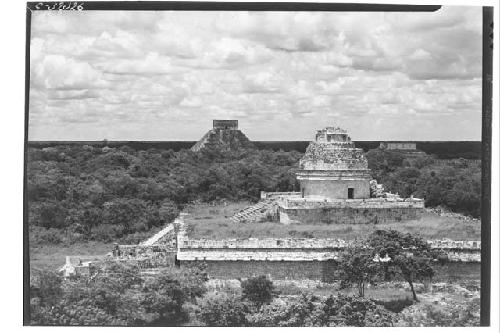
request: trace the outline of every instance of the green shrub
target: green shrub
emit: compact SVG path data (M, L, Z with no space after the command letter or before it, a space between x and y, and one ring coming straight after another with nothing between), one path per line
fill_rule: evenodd
M249 312L248 306L239 297L221 292L217 293L211 293L207 294L197 302L198 307L197 312L197 318L207 326L247 326L246 314Z
M241 285L243 298L248 300L259 306L270 303L273 299L275 295L274 286L272 281L265 276L260 276L256 277L253 277L246 280L242 281Z
M378 305L374 301L359 297L339 294L336 296L331 296L322 303L320 315L317 323L321 326L352 326L356 327L373 326L381 327L388 326L393 326L395 319L394 314Z
M206 274L198 269L177 269L165 268L156 275L150 276L146 279L140 274L138 266L129 263L125 264L113 261L104 261L91 279L84 276L63 281L55 273L45 272L34 274L30 286L31 324L36 325L166 325L173 326L185 323L189 320L185 305L202 296L205 291Z
M314 302L318 300L313 295L302 295L297 298L284 300L280 299L276 299L271 303L263 306L256 312L251 314L247 317L250 326L254 326L277 327L275 326L286 327L315 326L318 324L317 315L318 317L317 306Z
M30 245L32 246L50 244L56 244L65 243L66 239L62 230L53 228L33 227L30 227L29 232L29 237Z

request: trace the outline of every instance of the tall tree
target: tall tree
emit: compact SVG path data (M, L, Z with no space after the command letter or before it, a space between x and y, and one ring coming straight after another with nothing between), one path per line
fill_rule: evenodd
M376 257L374 256L373 249L367 246L366 243L360 241L356 241L346 248L342 254L339 261L339 269L341 273L341 282L343 286L347 286L356 285L359 297L364 297L364 293L366 284L374 282L381 271L381 267L380 263L373 259Z
M430 279L434 276L434 271L431 265L431 261L439 256L439 253L431 249L430 245L426 241L419 237L408 233L404 234L394 230L377 230L369 236L367 244L373 248L374 253L384 265L389 276L398 276L403 278L410 286L415 301L418 301L414 286L414 281L419 281L424 282L425 279Z

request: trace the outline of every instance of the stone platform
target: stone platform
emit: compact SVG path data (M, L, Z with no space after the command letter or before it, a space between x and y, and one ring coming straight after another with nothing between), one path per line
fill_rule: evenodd
M420 217L424 207L424 201L421 199L407 198L409 199L391 198L344 199L306 198L288 197L284 196L278 199L278 207L279 221L284 224L300 223L309 224L373 224L392 223L416 219Z

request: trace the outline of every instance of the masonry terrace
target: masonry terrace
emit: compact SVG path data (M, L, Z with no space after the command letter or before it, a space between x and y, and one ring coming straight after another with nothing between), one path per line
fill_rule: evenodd
M292 238L280 239L231 239L219 241L209 240L192 240L180 237L178 241L178 250L176 259L180 266L188 265L195 263L205 263L210 278L227 279L241 278L260 275L267 275L274 279L285 279L300 280L307 279L328 282L333 282L339 277L338 262L341 251L350 243L339 239L296 239ZM443 250L447 254L448 262L444 265L436 264L437 280L448 278L448 271L460 270L475 278L479 275L480 251L481 245L479 241L462 241L441 240L437 241L429 241L432 248Z

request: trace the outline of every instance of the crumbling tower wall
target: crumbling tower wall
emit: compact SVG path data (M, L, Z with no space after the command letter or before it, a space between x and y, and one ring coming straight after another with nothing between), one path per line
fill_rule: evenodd
M371 177L367 160L363 154L362 149L355 148L354 144L351 140L346 131L338 127L328 127L324 129L316 132L315 141L310 143L304 155L299 164L300 168L297 174L297 179L300 181L302 197L306 198L311 197L320 197L332 199L361 199L370 198L370 183Z

